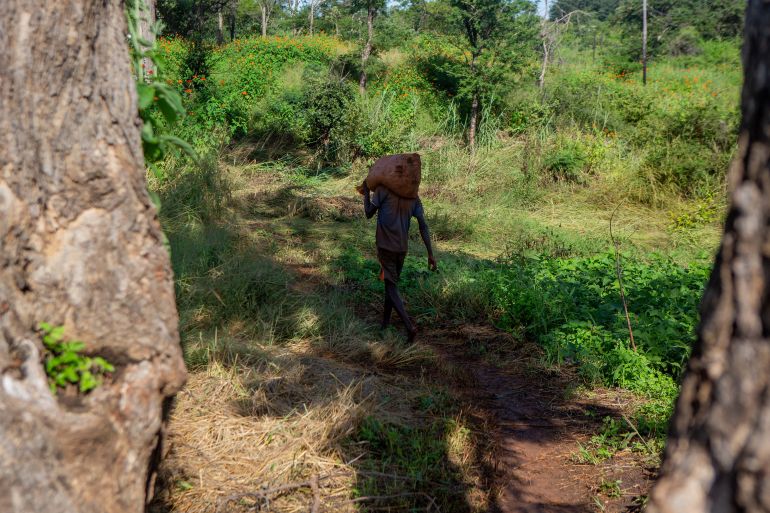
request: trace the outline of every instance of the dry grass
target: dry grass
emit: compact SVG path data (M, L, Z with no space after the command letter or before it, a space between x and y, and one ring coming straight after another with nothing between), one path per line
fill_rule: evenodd
M255 498L247 496L223 505L228 497L310 481L315 476L320 477L318 492L321 510L352 511L357 473L342 442L355 432L363 419L370 414L394 422L416 422L409 405L424 389L418 384L369 375L356 368L311 355L307 346L298 345L290 348L252 348L244 359L227 364L216 360L191 374L186 388L179 395L170 421L168 442L170 450L162 468L163 487L154 510L193 513L246 510ZM270 511L308 511L313 498L310 487L300 486L281 494L270 494Z

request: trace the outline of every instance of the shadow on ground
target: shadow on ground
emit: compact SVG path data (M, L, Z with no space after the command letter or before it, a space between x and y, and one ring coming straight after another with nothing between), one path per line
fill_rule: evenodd
M568 460L577 443L596 429L597 417L619 414L611 406L587 416L588 407L567 398L568 376L539 369L536 350L480 322L468 323L483 307L483 292L445 304L424 304L427 296L410 295L423 327L421 342L409 347L394 330L381 335L375 328L380 300L370 231L357 210L356 198L320 196L298 185L256 175L246 188L233 192L204 170L183 176L164 192L163 226L168 237L176 279L182 338L192 380L179 397L170 428L170 454L163 462L152 512L286 511L297 508L321 511L443 511L572 512L593 511L597 468L576 466ZM466 254L455 254L455 264L482 270L495 264ZM628 496L610 502L608 511L619 511L631 501ZM416 273L408 284L421 287L434 277ZM463 319L450 314L463 309Z

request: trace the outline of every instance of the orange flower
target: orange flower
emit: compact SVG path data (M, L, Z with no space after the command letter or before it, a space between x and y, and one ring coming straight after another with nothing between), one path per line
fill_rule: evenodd
M190 94L192 93L192 89L188 89L190 88L186 89L185 88L184 92Z
M201 81L205 81L207 79L203 76L201 76L200 79Z
M176 82L179 84L182 84L183 81L180 79Z
M242 91L242 92L241 94L245 96L248 95L247 91Z

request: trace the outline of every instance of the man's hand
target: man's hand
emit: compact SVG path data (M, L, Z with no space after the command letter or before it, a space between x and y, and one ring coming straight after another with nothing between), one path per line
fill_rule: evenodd
M437 271L437 264L435 259L434 259L433 255L429 255L428 258L428 266L431 271Z

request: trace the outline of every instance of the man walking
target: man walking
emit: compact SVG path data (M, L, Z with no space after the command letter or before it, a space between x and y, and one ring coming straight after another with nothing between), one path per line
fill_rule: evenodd
M428 252L428 265L431 270L436 270L436 262L433 255L428 226L425 220L422 203L419 198L411 199L399 197L383 186L377 187L372 198L365 180L363 186L364 209L367 219L372 218L377 213L376 241L378 258L382 268L381 275L385 284L385 298L382 325L384 330L390 323L392 311L394 308L406 326L409 343L413 342L417 333L416 326L407 314L401 297L398 290L398 283L408 249L408 234L412 216L417 219L421 236Z

